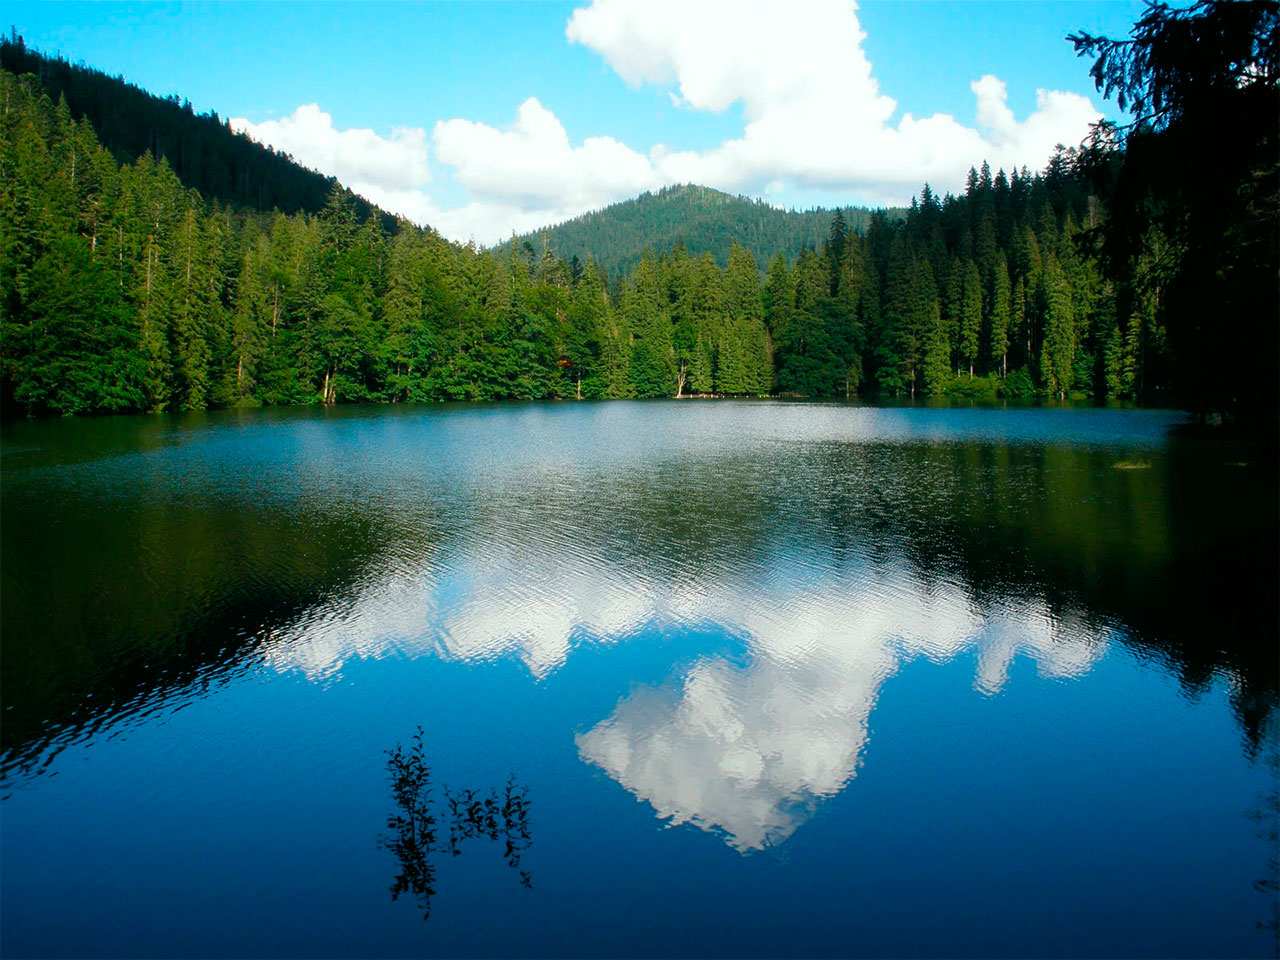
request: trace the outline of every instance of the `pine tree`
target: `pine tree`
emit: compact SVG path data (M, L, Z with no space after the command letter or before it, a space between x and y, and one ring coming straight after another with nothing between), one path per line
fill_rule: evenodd
M604 287L604 279L594 261L589 257L582 270L569 307L565 358L568 362L566 369L573 380L573 396L577 399L593 399L602 397L607 393L603 375L602 354L608 308Z
M831 296L835 296L839 286L839 270L844 257L845 248L849 232L843 210L837 209L833 216L824 253L831 271L830 292Z
M18 365L14 398L34 411L68 414L137 410L144 404L141 382L145 371L132 329L125 323L117 288L107 270L93 260L91 248L78 237L64 237L54 242L33 266L30 279L25 353Z
M990 299L991 306L989 328L988 354L994 370L998 368L1001 376L1007 376L1008 370L1007 358L1009 329L1011 321L1011 295L1010 280L1005 256L1002 251L998 257L994 281Z
M691 356L688 375L688 382L690 393L704 395L711 394L714 389L712 354L711 348L700 332L696 338L694 350Z
M969 262L956 257L951 260L946 276L945 289L942 299L942 311L944 330L949 347L950 356L954 358L955 370L958 376L961 371L961 333L965 309L965 285Z
M952 379L950 363L950 346L944 321L938 304L934 300L932 321L926 335L924 352L922 378L925 392L933 396L941 396Z
M709 378L690 385L692 390L702 393L715 393L719 388L717 377L720 365L719 350L727 325L726 310L725 280L712 255L707 252L697 261L690 280L690 295L692 302L692 315L697 331L696 342L702 343L705 354L699 363L705 362L705 370L699 372Z
M1262 435L1274 440L1280 420L1280 402L1275 387L1280 356L1278 265L1280 221L1275 118L1280 112L1280 4L1200 2L1189 5L1149 4L1127 39L1115 40L1082 32L1070 37L1078 53L1095 58L1091 73L1099 90L1136 119L1122 126L1104 125L1087 158L1100 183L1112 182L1111 211L1103 227L1103 258L1108 278L1118 285L1135 281L1134 266L1149 250L1146 243L1153 227L1167 239L1157 309L1179 351L1178 388L1202 417L1213 410L1248 423ZM1260 369L1248 378L1236 374L1239 343L1256 352Z
M255 392L258 364L268 347L273 302L271 278L271 254L269 239L255 229L246 229L246 248L237 281L232 322L232 341L235 365L233 382L225 393L233 404L251 403Z
M827 261L810 250L801 253L793 270L794 302L779 345L782 358L778 372L778 387L782 392L808 397L833 395L843 375L842 367L832 350L824 313L830 304Z
M877 373L877 389L883 395L897 397L910 388L908 373L912 362L910 354L911 319L913 299L912 281L913 273L909 249L904 235L895 236L889 254L881 328L875 342L875 365Z
M210 385L209 365L210 357L209 340L218 304L214 294L214 267L211 261L209 244L195 210L189 207L183 215L175 237L173 316L173 332L175 360L175 398L177 405L186 410L200 410L206 408Z
M674 395L676 387L676 365L671 339L671 325L669 312L655 261L646 255L623 289L621 313L630 337L630 381L638 397L662 397Z
M413 333L424 323L426 277L424 249L418 235L407 222L402 221L390 244L386 291L382 301L382 315L387 337L380 346L388 371L388 392L391 399L407 399L414 395L418 379L413 370L418 359Z
M974 374L974 366L978 357L982 317L982 284L977 265L970 260L964 268L962 299L960 312L959 349L960 355L967 368L971 378Z
M789 341L795 293L790 273L784 256L779 253L770 262L763 295L766 325L774 342L779 344Z
M725 276L725 286L729 316L728 341L722 348L722 361L720 373L720 388L723 393L760 395L769 393L772 387L772 365L764 323L764 308L758 270L754 255L736 243L732 246Z
M1075 322L1070 288L1056 257L1051 254L1045 260L1044 285L1045 340L1041 356L1041 376L1045 389L1049 394L1065 400L1072 384L1076 345L1075 338Z
M636 391L631 381L630 371L631 367L630 345L615 315L610 311L605 327L601 359L603 371L603 398L608 399L622 399L636 396Z

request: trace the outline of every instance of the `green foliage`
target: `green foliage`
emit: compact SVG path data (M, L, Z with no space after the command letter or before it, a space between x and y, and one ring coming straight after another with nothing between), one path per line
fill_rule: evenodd
M166 161L184 186L197 190L206 198L260 211L278 209L288 213L319 211L335 181L296 163L288 156L234 132L216 113L195 114L189 102L155 96L121 79L58 57L50 57L28 48L20 36L0 37L0 68L12 74L36 76L41 90L53 103L66 102L66 114L96 131L97 140L119 163L130 164L143 157ZM361 199L358 204L363 218L368 216L374 207ZM85 183L81 195L93 190L92 183Z
M946 328L939 308L935 310L935 317L931 325L926 341L923 365L923 375L925 391L929 396L940 396L948 391L954 378L950 366L950 350Z
M75 237L62 237L35 262L30 274L25 324L6 333L6 347L10 337L23 341L23 350L17 363L15 399L33 409L67 415L137 409L142 405L143 359L136 349L136 340L123 315L110 274L93 261L88 246Z
M676 363L671 337L671 321L655 262L647 256L636 269L623 291L621 313L630 333L630 382L636 396L654 398L674 395L676 384Z
M1056 258L1051 255L1046 261L1044 282L1042 288L1045 323L1044 345L1041 355L1041 380L1048 395L1064 399L1071 388L1075 366L1076 338L1076 321L1069 285Z
M41 77L0 76L0 400L30 414L306 403L685 396L690 394L992 398L1029 396L1159 398L1188 370L1188 321L1176 291L1188 298L1188 238L1183 225L1150 215L1122 263L1096 243L1112 226L1108 204L1133 201L1133 188L1098 177L1099 153L1058 150L1043 173L973 170L964 195L937 197L926 184L909 211L790 213L695 186L670 188L487 251L448 243L432 230L389 219L330 181L293 215L248 210L241 195L188 189L160 152L110 152L97 139L102 105L146 95L45 60L11 40L6 53L49 68ZM44 92L63 75L82 78L100 103L79 120L74 98L55 104ZM1240 259L1220 259L1216 289L1227 307L1204 312L1251 324L1230 311L1247 306L1218 281L1244 275ZM1172 195L1151 190L1157 213ZM1273 223L1264 204L1252 223Z
M977 265L970 260L965 269L963 276L959 320L959 354L971 377L978 357L982 319L982 284Z
M995 401L1000 395L1008 395L1003 393L1003 382L998 376L990 375L984 377L956 376L949 381L942 392L946 397L955 400L986 402Z
M732 245L739 242L765 261L780 253L790 261L806 247L819 249L830 234L831 212L826 210L784 211L759 200L737 197L706 187L689 184L665 188L517 237L516 243L534 242L545 236L549 249L562 258L593 256L609 275L631 272L646 251L669 251L682 243L690 250L712 253L718 264L727 266ZM849 230L864 230L870 219L870 210L850 208L840 212ZM900 217L905 211L892 210L892 215Z
M1100 227L1102 274L1116 286L1119 316L1146 314L1145 299L1154 297L1162 341L1166 330L1172 354L1172 387L1202 416L1214 411L1246 422L1273 438L1280 423L1280 399L1275 388L1280 364L1280 287L1276 279L1280 269L1280 164L1276 118L1280 113L1280 6L1272 0L1244 4L1202 0L1184 7L1150 2L1127 40L1080 33L1069 37L1080 55L1093 58L1091 73L1099 90L1133 114L1130 124L1099 124L1085 166L1091 186L1107 195L1109 217ZM1108 389L1149 395L1167 384L1148 374L1162 365L1148 349L1148 326L1142 319L1120 325L1122 332L1110 350ZM1136 351L1145 369L1131 377L1124 368ZM1252 358L1249 373L1241 375L1238 362L1243 348Z
M988 356L991 362L992 370L998 368L1002 375L1006 372L1010 326L1012 318L1011 305L1012 294L1006 258L1003 252L999 256L992 288L989 322Z
M1009 373L999 391L999 395L1006 399L1024 401L1033 399L1036 395L1035 385L1026 368L1018 368Z

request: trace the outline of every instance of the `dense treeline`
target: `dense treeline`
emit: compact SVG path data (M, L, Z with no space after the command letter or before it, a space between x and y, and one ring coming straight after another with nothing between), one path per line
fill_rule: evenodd
M707 187L688 184L663 188L516 238L517 243L527 243L539 250L544 242L564 257L584 261L590 254L611 278L618 272L628 273L639 263L645 250L669 250L680 242L693 251L712 253L719 265L726 266L733 243L739 243L754 251L764 263L780 252L791 261L806 247L820 248L826 237L833 211L820 209L802 211L782 210L762 201L732 195ZM872 211L851 206L842 211L849 229L865 233ZM892 208L885 212L893 219L901 219L906 209Z
M252 209L319 212L336 180L296 164L292 159L233 131L216 113L196 114L189 101L180 101L176 95L162 98L100 71L30 49L15 31L0 40L0 68L18 76L31 74L54 103L65 100L74 119L88 119L100 142L121 164L131 164L145 154L166 160L183 185L198 190L205 198ZM356 199L362 217L369 214L373 207L362 199Z
M722 264L711 249L658 245L620 277L552 242L511 242L493 251L463 247L376 210L367 217L354 196L332 184L320 210L289 215L236 208L183 185L166 159L147 152L123 165L101 145L94 123L47 96L41 78L0 73L0 390L7 411L35 414L194 409L210 406L403 400L663 397L693 394L827 397L1130 398L1273 422L1276 408L1277 244L1278 5L1204 2L1176 11L1153 3L1129 42L1077 36L1076 47L1099 58L1093 74L1105 92L1129 97L1139 117L1124 131L1107 128L1085 152L1059 149L1043 172L971 170L963 195L938 197L926 185L903 218L877 211L859 225L837 210L821 241L761 263L737 233ZM743 201L687 186L641 199L645 222L675 228L691 204L735 210ZM1216 175L1203 185L1180 161L1198 158Z
M1148 298L1168 332L1181 400L1202 415L1217 411L1274 439L1280 429L1280 95L1280 3L1270 0L1243 3L1203 0L1178 9L1151 0L1127 39L1118 40L1081 33L1068 37L1080 55L1094 59L1090 73L1100 91L1130 113L1129 123L1098 125L1083 164L1096 188L1108 198L1109 217L1098 233L1105 275L1126 279L1137 262L1141 267L1132 295Z
M379 215L360 221L352 195L335 186L317 215L237 212L184 187L166 162L146 155L123 167L100 145L92 125L43 95L36 80L4 74L0 90L3 368L5 402L31 413L197 409L226 405L450 399L659 397L685 394L912 397L953 394L1140 396L1159 386L1164 345L1152 302L1102 280L1080 234L1099 214L1068 152L1055 157L1045 174L972 172L965 196L937 199L927 187L901 223L877 212L861 235L837 211L821 249L806 248L790 263L779 253L762 272L752 252L735 243L723 269L711 253L693 254L680 244L658 256L649 252L612 290L601 268L513 242L494 252L457 246L403 221L388 235Z

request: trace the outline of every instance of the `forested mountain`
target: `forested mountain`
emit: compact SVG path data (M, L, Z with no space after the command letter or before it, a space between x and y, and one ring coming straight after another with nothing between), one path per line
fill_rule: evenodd
M153 95L118 77L31 50L15 32L0 40L0 68L16 75L31 74L54 104L64 99L72 118L89 120L98 140L122 164L131 164L145 154L165 160L183 185L197 190L207 199L260 211L319 212L336 180L297 164L292 158L234 132L216 113L196 114L188 101ZM366 200L355 199L361 219L375 209Z
M731 241L723 263L686 233L666 249L656 240L621 277L610 277L593 252L515 240L493 251L460 246L409 223L360 216L355 198L334 184L318 212L260 214L186 188L166 161L148 152L125 164L102 146L92 123L49 98L39 77L0 73L0 398L6 412L31 414L193 409L209 406L373 401L655 397L694 394L821 397L1126 398L1223 414L1271 431L1276 419L1277 204L1277 4L1205 4L1177 11L1154 4L1146 20L1149 36L1109 56L1131 87L1154 70L1161 84L1181 76L1168 60L1151 61L1144 49L1173 30L1172 50L1228 51L1231 70L1186 73L1194 88L1173 114L1077 151L1060 149L1041 173L972 169L963 195L938 197L926 186L900 220L876 211L854 228L844 210L828 217L820 240L764 258L747 243ZM1223 116L1241 117L1229 156L1204 161L1221 181L1199 188L1178 159L1193 134ZM773 209L696 188L679 188L627 208L679 209L683 202L773 214ZM1086 53L1104 40L1081 38Z
M629 272L641 259L646 250L664 254L679 243L694 253L710 252L720 266L726 266L732 245L736 242L753 250L763 263L780 253L791 261L806 247L818 249L826 238L834 210L817 209L805 211L782 210L759 200L729 194L706 187L689 184L663 188L516 238L518 244L528 243L539 254L545 246L559 258L585 260L589 254L611 277L617 272ZM863 233L870 221L871 211L853 207L841 211L849 228ZM885 212L893 219L900 219L905 211L896 207Z
M98 143L93 127L47 97L35 78L0 74L0 237L3 379L5 404L33 413L198 409L216 405L395 400L664 396L685 394L915 397L930 394L1140 395L1161 377L1161 335L1156 318L1103 282L1081 245L1080 230L1098 211L1067 153L1055 158L1045 176L974 171L965 197L938 199L926 188L903 222L872 214L864 236L851 230L837 211L818 250L806 246L794 260L775 254L763 284L757 256L735 243L723 269L709 251L697 257L680 244L663 255L646 254L613 290L590 254L583 265L513 242L494 252L458 246L402 221L389 236L377 216L360 223L351 196L335 185L318 215L246 214L183 187L166 162L148 154L123 167Z

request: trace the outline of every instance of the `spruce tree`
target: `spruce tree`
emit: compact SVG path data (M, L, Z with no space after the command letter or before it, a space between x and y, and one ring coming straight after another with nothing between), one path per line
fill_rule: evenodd
M1007 356L1008 350L1008 338L1011 319L1011 304L1012 292L1005 254L1001 252L997 260L995 276L990 299L991 307L990 311L988 353L993 369L998 369L1001 376L1007 376L1008 370Z
M1056 257L1051 254L1045 259L1044 288L1045 337L1041 357L1041 378L1046 392L1064 401L1071 388L1075 357L1075 321L1070 288Z
M959 352L971 378L974 374L974 368L979 351L982 316L982 284L977 265L970 260L964 268L962 297L960 311Z

